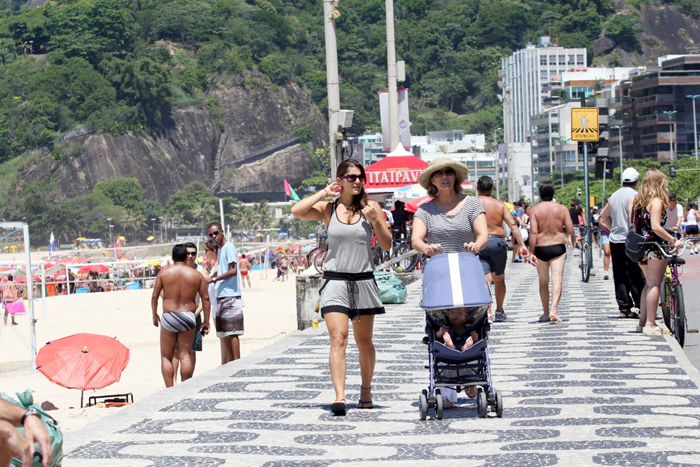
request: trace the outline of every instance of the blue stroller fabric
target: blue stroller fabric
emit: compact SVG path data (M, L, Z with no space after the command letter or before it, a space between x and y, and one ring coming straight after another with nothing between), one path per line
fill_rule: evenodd
M482 307L491 305L491 295L480 262L476 256L470 253L461 252L455 253L439 254L428 260L424 268L421 307L427 310L432 309L446 309L460 307Z

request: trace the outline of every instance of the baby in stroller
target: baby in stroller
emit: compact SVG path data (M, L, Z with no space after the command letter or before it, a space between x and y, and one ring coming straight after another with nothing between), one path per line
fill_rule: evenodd
M441 419L443 409L451 405L446 393L462 386L470 398L476 397L479 417L485 417L491 408L498 416L502 416L502 398L500 392L493 389L489 362L488 345L489 326L487 312L491 302L491 296L479 261L472 253L437 254L427 262L423 271L423 284L421 306L426 312L426 342L429 348L429 358L430 384L428 390L423 390L419 399L420 417L425 420L429 408L436 409L436 419Z

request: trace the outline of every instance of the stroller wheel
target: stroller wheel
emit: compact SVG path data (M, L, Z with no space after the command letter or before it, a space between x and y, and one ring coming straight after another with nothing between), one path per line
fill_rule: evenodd
M443 398L441 394L437 391L436 392L435 398L436 404L436 419L438 420L442 420L443 418Z
M477 401L476 399L477 404L478 416L481 418L485 418L487 414L488 406L487 396L485 391L479 389L477 396Z
M427 416L428 408L428 403L427 398L425 394L421 394L419 397L420 420L426 420Z
M496 414L498 418L502 418L503 410L503 398L501 392L502 391L495 391L495 398Z

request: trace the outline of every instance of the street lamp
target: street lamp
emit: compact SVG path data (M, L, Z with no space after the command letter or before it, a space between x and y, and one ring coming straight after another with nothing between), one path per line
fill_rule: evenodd
M109 238L110 248L112 245L112 233L111 228L112 230L113 225L111 224L112 218L107 218L108 224L109 234Z
M505 140L506 148L507 179L508 185L508 200L513 203L515 196L515 188L514 184L515 180L514 173L514 165L512 159L512 155L509 147L511 143ZM505 90L505 97L510 99L508 103L509 114L508 123L511 124L509 135L509 139L513 139L514 122L511 122L511 117L514 118L514 101L512 97L507 95L511 93L511 88L510 83L515 80L520 78L518 74L509 79L507 88Z
M160 222L160 242L162 245L163 241L163 217L161 216L158 218Z
M151 218L152 224L152 235L155 240L155 218Z
M496 188L497 194L496 198L500 200L500 155L498 149L498 143L497 132L503 129L499 127L494 130L494 139L496 159Z
M618 125L616 126L611 126L610 128L614 130L615 129L619 130L618 131L619 147L620 167L620 172L621 182L622 184L623 161L622 139L621 132L625 125Z
M672 116L677 113L679 112L675 110L671 110L673 111L663 111L663 113L669 116L669 128L670 142L671 160L672 162L674 158L673 143L673 125Z
M696 94L694 95L686 95L686 98L692 99L693 109L693 116L694 128L693 126L694 134L694 151L697 162L698 160L698 141L697 120L697 116L696 112L695 99L700 97L700 94Z

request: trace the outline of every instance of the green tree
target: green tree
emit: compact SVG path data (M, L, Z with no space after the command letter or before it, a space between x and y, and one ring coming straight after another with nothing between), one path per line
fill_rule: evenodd
M127 210L124 216L121 221L121 224L126 231L131 231L133 235L132 240L137 240L140 233L142 233L147 226L147 220L145 216L141 213L137 211L133 210Z
M137 178L120 178L97 183L94 188L95 192L104 194L114 205L121 206L129 210L135 210L140 211L141 203L143 199L143 189Z

